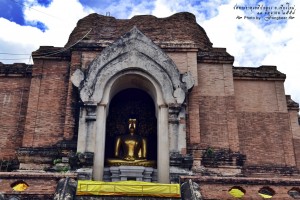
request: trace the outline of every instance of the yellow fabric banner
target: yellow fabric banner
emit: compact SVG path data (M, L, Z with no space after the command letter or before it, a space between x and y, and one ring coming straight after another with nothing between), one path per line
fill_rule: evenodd
M162 197L167 197L180 198L180 184L168 184L154 183L138 181L129 181L107 182L95 181L83 180L79 180L78 182L76 195L101 195L124 196L139 196Z

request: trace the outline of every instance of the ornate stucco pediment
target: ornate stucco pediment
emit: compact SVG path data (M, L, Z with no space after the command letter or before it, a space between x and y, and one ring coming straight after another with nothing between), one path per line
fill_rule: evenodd
M161 88L165 102L169 104L172 103L182 104L185 99L186 93L193 85L193 80L190 74L188 73L181 75L174 62L157 46L139 30L135 26L131 31L127 33L108 47L104 49L98 57L93 60L85 74L81 71L79 69L74 72L71 79L74 85L79 88L81 100L84 102L100 102L103 96L104 90L109 80L118 74L130 71L138 71L152 77Z

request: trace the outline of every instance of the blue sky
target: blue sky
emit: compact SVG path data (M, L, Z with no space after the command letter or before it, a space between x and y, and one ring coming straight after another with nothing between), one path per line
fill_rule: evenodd
M27 21L24 19L24 15L23 11L25 7L30 8L31 5L29 3L25 4L24 0L0 0L0 17L7 19L12 22L14 22L20 25L25 26L31 26L36 27L43 31L47 30L47 26L43 23L39 21ZM53 0L38 0L36 3L41 6L48 7L52 1Z
M94 12L104 15L108 13L115 18L128 19L135 15L150 14L159 17L167 17L177 12L187 11L193 13L196 17L198 23L204 28L214 47L225 47L229 53L235 57L234 65L238 66L257 67L263 64L268 65L277 65L278 69L287 75L287 79L285 83L286 93L291 94L293 99L300 102L299 70L300 64L299 54L300 50L300 17L297 10L300 6L296 4L297 0L281 0L277 1L269 0L178 0L171 1L165 0L56 0L0 0L0 62L6 63L23 62L28 63L32 62L29 55L40 46L49 45L61 47L65 45L71 32L76 25L77 21L89 14ZM250 7L272 7L272 19L267 20L266 10L262 8L262 14L257 14L259 10L250 10ZM293 14L283 14L284 9L279 9L279 7L286 8L288 5ZM293 19L277 19L274 17L293 17ZM248 9L235 9L235 6L246 7ZM251 17L261 17L261 19L251 19ZM24 55L11 55L13 54L26 54Z

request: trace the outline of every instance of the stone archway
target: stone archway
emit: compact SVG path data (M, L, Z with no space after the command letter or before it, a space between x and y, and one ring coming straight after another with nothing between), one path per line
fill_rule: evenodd
M176 151L176 146L178 142L178 114L182 109L182 105L185 100L188 90L194 85L190 73L180 74L174 62L157 46L148 38L135 27L131 31L102 51L100 55L91 63L85 75L80 69L76 70L71 78L73 84L79 88L80 97L84 104L81 109L81 113L79 122L78 145L77 151L90 151L94 152L94 157L93 178L96 180L102 180L103 175L106 125L106 121L111 98L120 91L127 88L138 88L148 93L154 101L157 120L157 125L158 141L157 139L158 163L157 167L158 173L158 181L164 183L169 183L169 157L170 147L172 147L172 151Z
M159 152L157 155L157 171L158 181L164 183L169 183L169 147L168 130L168 106L165 102L163 98L163 94L159 85L155 79L151 76L141 71L137 70L126 70L128 71L123 71L117 74L109 80L103 94L102 102L97 106L96 131L96 143L102 145L95 145L95 152L93 176L99 180L103 178L104 159L105 143L102 141L105 141L106 131L105 126L111 100L118 92L128 88L137 88L142 90L148 93L152 98L154 102L157 121L157 152Z

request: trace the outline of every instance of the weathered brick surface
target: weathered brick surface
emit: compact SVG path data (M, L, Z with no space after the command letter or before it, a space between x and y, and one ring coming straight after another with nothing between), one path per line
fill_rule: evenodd
M263 65L261 66L256 68L250 67L233 67L233 76L237 79L248 79L259 80L257 79L264 80L285 80L286 76L286 75L278 71L276 66L268 65Z
M198 64L198 78L199 86L200 86L198 91L201 95L202 96L226 96L230 94L225 93L225 82L227 81L231 81L233 80L225 79L224 74L224 69L222 64L208 64L204 63L202 64Z
M187 144L194 145L195 145L199 144L201 139L200 136L200 130L199 111L199 93L197 92L197 88L199 87L195 86L189 95L188 100L188 108L187 127Z
M100 53L97 51L83 51L85 52L80 52L81 56L81 69L85 70L86 69L87 69L90 63L98 56L99 56ZM72 56L72 59L74 59L74 53Z
M199 102L199 107L200 129L201 138L200 145L203 147L230 148L229 141L229 133L228 129L230 117L232 117L230 111L234 113L234 97L222 97L218 96L214 97L207 96L205 97L201 96Z
M30 83L30 77L0 77L0 103L1 107L0 112L0 145L1 149L0 154L0 159L10 159L15 158L15 150L21 146L24 129L25 120L27 108L28 99Z
M195 176L193 177L181 177L181 181L185 181L189 179L199 184L201 193L204 199L228 199L232 200L237 199L229 194L228 191L234 186L238 186L243 188L246 192L242 199L250 200L251 199L255 200L256 199L262 199L258 194L259 190L264 187L268 187L274 190L275 194L271 199L282 200L289 200L294 199L287 193L294 188L299 189L300 185L300 179L290 178L286 177L274 178L258 178L236 177L212 177L204 176L200 177Z
M78 103L79 101L79 96L78 91L73 85L70 79L69 79L66 85L67 89L65 111L64 133L64 138L68 140L72 139L73 137L77 135L78 129L77 131L78 127L75 121L78 121L79 111ZM70 68L68 74L69 77L71 77L75 70L81 67L82 58L81 53L81 52L74 51L71 58Z
M278 81L248 80L234 80L234 84L236 103L236 107L237 111L252 112L287 112L286 100L282 81Z
M21 199L52 199L56 189L58 181L62 178L69 177L76 178L76 175L72 173L48 173L40 172L42 173L36 172L35 173L29 172L0 172L0 194L3 194L6 199L13 196L17 196ZM12 185L18 181L23 181L29 186L26 190L21 192L12 190Z
M46 60L42 61L35 61L36 64L33 70L28 107L28 113L26 117L25 133L23 140L23 146L27 147L50 146L63 139L65 118L66 103L67 97L67 88L69 80L68 67L68 63L64 61L55 61Z
M298 120L298 111L297 109L295 110L289 110L289 115L291 128L293 140L294 151L295 153L296 164L298 169L300 168L300 126Z
M180 73L182 73L182 74L189 71L192 75L194 79L194 86L197 86L198 84L197 62L196 55L197 57L197 52L193 49L189 50L191 51L172 52L168 52L168 49L166 52L169 57L173 60L177 67Z
M201 193L203 194L203 198L206 199L222 199L233 200L237 199L237 198L230 195L228 191L234 186L236 186L236 185L216 184L201 184ZM248 200L251 199L255 200L256 199L262 199L262 198L258 193L259 190L265 186L263 185L256 185L240 184L242 185L237 185L239 186L243 188L246 192L242 199ZM272 198L272 199L281 200L290 200L294 199L292 197L288 195L288 191L294 187L292 186L271 186L270 188L274 190L275 194Z
M43 195L48 194L53 195L55 191L57 182L54 178L54 180L48 179L45 180L41 178L37 178L39 179L28 179L24 180L29 186L27 190L21 193L24 195L25 194L36 194L34 195L43 194ZM14 191L10 185L17 181L20 181L20 179L2 179L1 182L1 192L5 194L5 195L20 194L20 192Z
M300 168L300 139L293 139L293 140L295 155L296 162L297 168Z
M288 113L265 113L259 112L255 113L251 112L238 112L238 124L240 145L240 149L242 153L247 155L246 165L264 165L285 166L283 165L291 166L295 166L295 160L293 151L293 147L292 136L290 132L290 129Z
M277 80L266 80L268 81L253 79L235 79L234 83L235 93L236 109L238 112L238 124L240 144L242 152L247 155L247 165L282 165L295 166L295 158L293 149L293 145L290 116L287 112L287 106L285 96L284 94L283 81ZM297 127L293 125L296 134Z
M173 60L177 67L180 72L181 73L182 73L186 72L188 68L187 53L188 52L168 52L167 55Z
M237 121L236 117L234 92L233 87L232 70L231 65L225 64L214 64L202 63L198 65L198 86L194 87L189 96L189 102L188 106L189 114L188 124L189 123L188 135L189 141L194 147L203 149L208 147L225 148L229 148L234 151L239 151L239 146L237 128Z
M78 22L77 26L70 35L69 40L66 46L72 45L80 39L92 28L92 30L86 38L86 40L104 44L102 45L108 45L129 31L135 26L140 30L148 37L154 41L157 45L162 47L167 46L174 46L178 47L187 45L206 50L211 49L212 44L206 34L203 28L196 23L194 14L182 12L184 13L178 13L166 18L157 18L153 16L147 15L134 16L132 19L116 19L112 17L103 16L95 13L89 15Z

